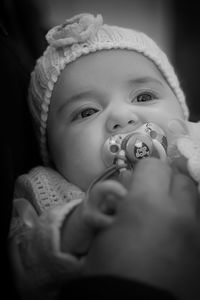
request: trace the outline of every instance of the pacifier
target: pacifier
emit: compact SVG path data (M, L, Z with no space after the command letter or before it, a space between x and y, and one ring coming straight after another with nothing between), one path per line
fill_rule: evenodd
M156 157L164 161L166 160L167 156L167 147L168 147L166 134L164 132L159 126L153 123L145 123L135 131L126 133L120 133L109 137L105 142L102 149L102 156L106 167L110 167L115 164L120 170L120 164L123 168L127 168L129 169L133 168L136 162L142 159L150 157Z
M165 133L157 124L151 123L145 123L134 131L126 133L119 133L115 135L110 136L105 142L102 148L102 156L105 166L106 166L105 171L92 181L88 189L87 193L89 193L93 186L98 182L106 179L113 175L117 172L118 177L122 178L132 171L135 165L139 160L150 157L155 157L161 159L162 161L166 161L168 156L167 154L168 146L167 138ZM131 171L129 172L122 172L124 171Z

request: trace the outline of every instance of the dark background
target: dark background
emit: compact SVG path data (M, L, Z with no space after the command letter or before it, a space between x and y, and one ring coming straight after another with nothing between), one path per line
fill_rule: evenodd
M173 50L174 54L174 64L177 71L179 75L183 89L186 95L187 102L189 106L191 113L191 120L196 121L200 119L200 3L193 1L172 1L173 5L173 10L175 22L174 27L174 45Z
M190 120L195 121L200 119L200 38L200 10L198 1L170 1L158 0L150 1L146 0L118 1L99 1L91 1L42 0L0 0L0 60L1 120L1 172L2 180L1 219L3 232L1 236L3 248L2 257L4 268L2 268L1 277L2 287L7 299L14 298L15 292L9 269L6 244L11 213L14 182L17 176L27 171L32 167L38 164L40 160L26 102L29 75L34 65L35 60L41 55L47 44L43 38L48 29L57 23L80 12L102 13L105 17L105 21L141 30L152 36L169 56L176 70L187 99L191 111Z

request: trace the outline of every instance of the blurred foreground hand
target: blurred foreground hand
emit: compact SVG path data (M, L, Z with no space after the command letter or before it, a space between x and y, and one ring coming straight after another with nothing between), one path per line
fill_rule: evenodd
M196 186L192 179L161 161L154 158L150 158L140 161L137 165L131 180L130 188L127 192L119 182L110 181L97 184L92 191L92 196L85 204L83 215L86 223L96 228L97 232L85 261L85 275L115 275L144 282L162 288L171 292L180 299L200 299L200 201Z

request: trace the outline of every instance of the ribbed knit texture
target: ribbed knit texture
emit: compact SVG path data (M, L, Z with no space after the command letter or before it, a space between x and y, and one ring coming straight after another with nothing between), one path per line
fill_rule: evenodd
M36 167L27 174L21 176L17 179L15 189L15 198L23 198L28 199L37 211L39 215L46 211L55 207L55 206L62 205L66 203L70 202L75 199L83 199L85 194L76 186L72 184L67 181L57 172L50 168Z
M200 195L200 122L196 123L189 123L188 131L188 135L183 136L178 139L177 143L177 147L179 151L187 160L187 167L188 171L191 176L198 184L198 191Z

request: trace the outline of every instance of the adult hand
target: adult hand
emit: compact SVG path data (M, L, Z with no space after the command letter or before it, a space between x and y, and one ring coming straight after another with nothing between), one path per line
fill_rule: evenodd
M115 208L118 201L122 201L122 199L127 193L126 188L120 183L113 180L109 180L96 184L89 194L83 200L66 218L62 225L61 232L61 250L64 252L71 253L79 257L84 256L87 252L91 242L96 234L96 230L97 231L106 227L111 226L112 220L109 216ZM98 213L101 211L102 213Z
M105 197L101 197L104 204L104 209L101 209L100 200L96 202L96 211L95 215L101 217L106 214L107 222L109 226L101 227L93 241L85 261L85 275L98 275L100 274L115 275L148 283L152 285L166 289L182 299L200 299L200 229L199 198L196 185L189 177L179 172L160 160L152 158L140 161L136 167L132 179L129 190L121 200L113 201L113 210L105 209L106 202ZM91 221L89 208L85 217ZM91 210L91 214L94 215L94 204Z

